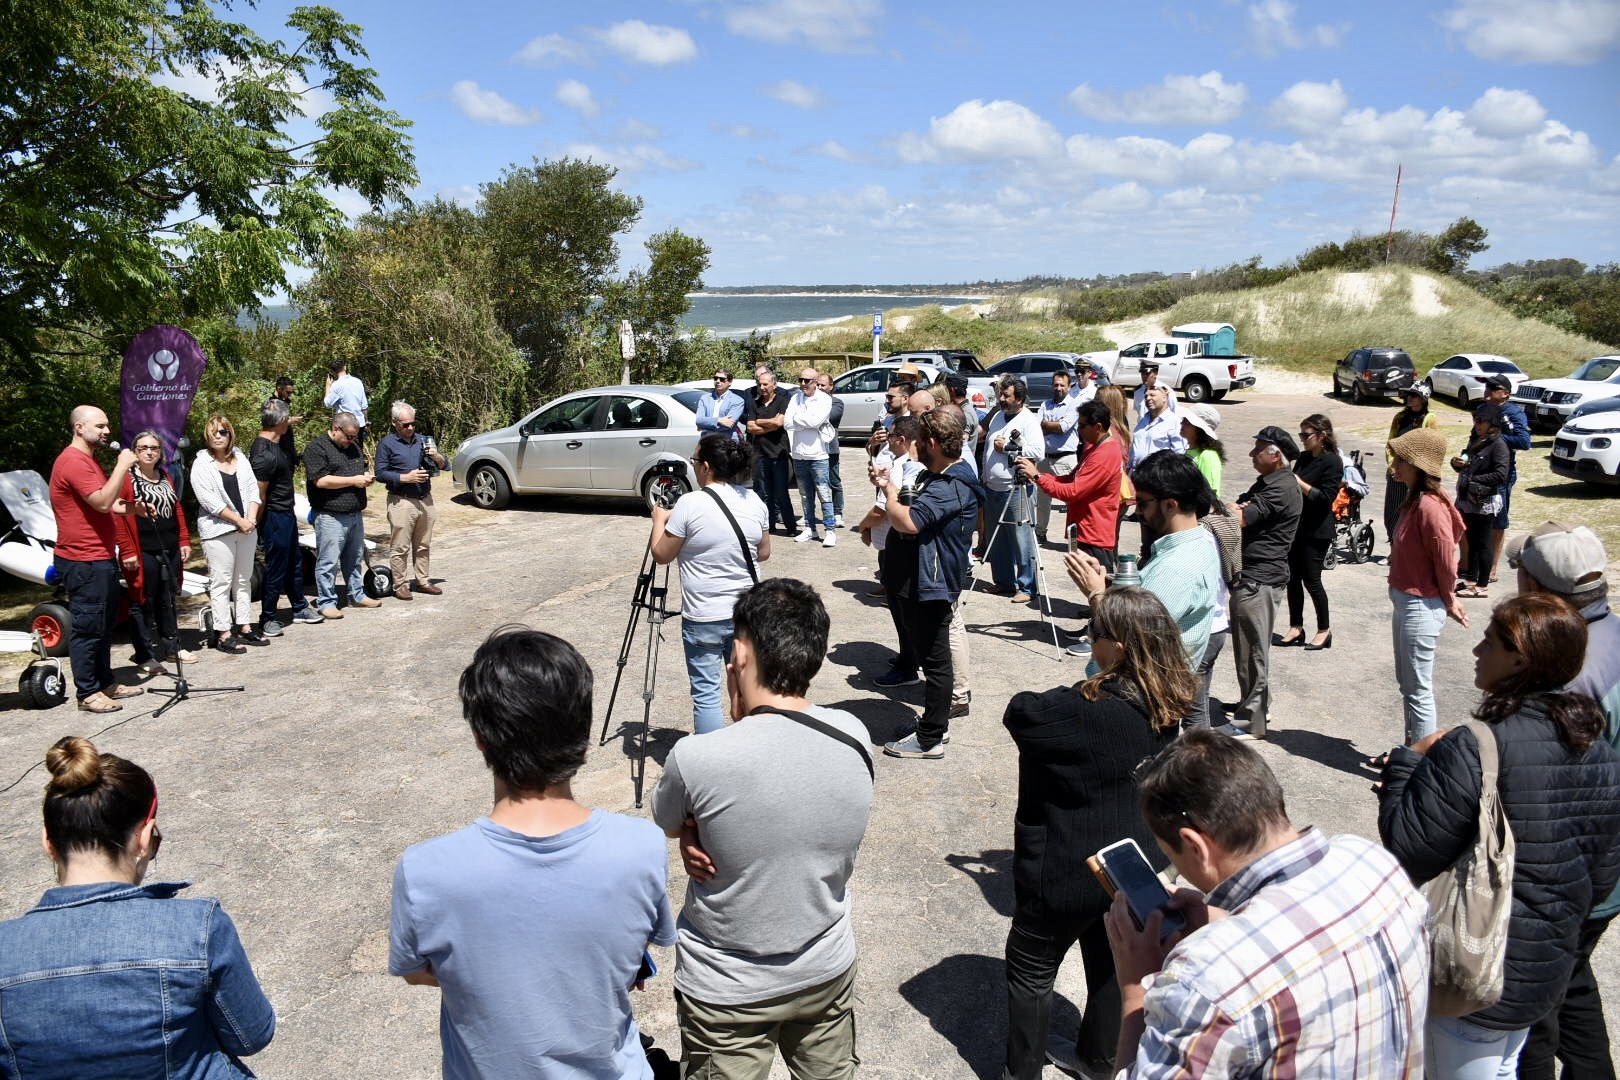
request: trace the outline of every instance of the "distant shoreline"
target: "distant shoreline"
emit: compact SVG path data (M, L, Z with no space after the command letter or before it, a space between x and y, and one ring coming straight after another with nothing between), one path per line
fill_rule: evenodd
M706 290L684 294L689 298L738 298L755 297L778 298L818 297L841 298L878 297L893 299L928 301L947 298L956 300L983 301L997 298L1000 294L984 294L953 292L944 292L928 294L913 294L865 291L861 292L794 291L774 292L738 292Z

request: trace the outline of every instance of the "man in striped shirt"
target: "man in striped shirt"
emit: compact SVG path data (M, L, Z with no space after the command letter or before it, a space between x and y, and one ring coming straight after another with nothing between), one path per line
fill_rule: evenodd
M1122 1077L1311 1077L1323 1080L1421 1078L1429 980L1428 908L1391 854L1358 836L1327 837L1312 827L1298 831L1289 823L1279 783L1259 755L1239 741L1209 729L1194 729L1151 760L1139 782L1143 814L1160 847L1193 889L1179 889L1170 904L1184 914L1188 929L1161 942L1162 912L1152 912L1138 931L1121 892L1106 919L1123 998L1123 1021L1115 1066Z

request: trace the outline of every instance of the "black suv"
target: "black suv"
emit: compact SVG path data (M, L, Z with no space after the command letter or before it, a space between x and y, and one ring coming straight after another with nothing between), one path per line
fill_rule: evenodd
M1371 347L1353 350L1337 363L1333 375L1332 393L1336 398L1348 392L1354 404L1362 404L1372 397L1398 397L1417 380L1413 362L1405 350L1395 347Z

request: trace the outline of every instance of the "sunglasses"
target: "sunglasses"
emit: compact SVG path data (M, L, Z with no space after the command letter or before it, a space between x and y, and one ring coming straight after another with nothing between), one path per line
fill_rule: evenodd
M801 384L815 384L816 380L813 378L801 378L797 381Z
M713 377L713 381L720 382L727 382L732 381L732 377L728 375L718 375L718 374Z
M417 425L415 421L403 421L399 423L401 427L413 428Z
M229 437L233 434L230 428L218 428L213 434L214 436L223 437Z

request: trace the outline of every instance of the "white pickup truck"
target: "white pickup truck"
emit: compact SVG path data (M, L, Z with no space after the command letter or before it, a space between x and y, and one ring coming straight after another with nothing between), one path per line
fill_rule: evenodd
M1231 391L1245 389L1255 384L1253 356L1235 353L1235 330L1229 323L1193 323L1172 327L1170 338L1155 338L1134 343L1117 351L1098 351L1084 354L1085 359L1099 365L1115 384L1128 388L1141 384L1141 366L1145 360L1159 364L1159 382L1176 390L1181 400L1194 403L1222 399Z

